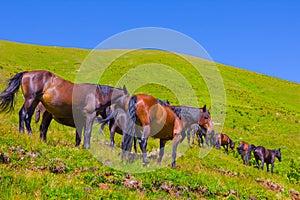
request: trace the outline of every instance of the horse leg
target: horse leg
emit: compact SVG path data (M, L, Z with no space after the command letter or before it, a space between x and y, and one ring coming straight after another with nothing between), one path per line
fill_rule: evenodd
M262 166L261 167L263 171L264 168L264 158L261 159L261 164Z
M137 139L134 135L133 139L134 143L134 149L136 155L137 153Z
M186 130L186 133L188 142L188 146L191 147L190 143L191 135L190 131L188 130Z
M38 103L34 98L28 98L30 99L26 99L20 111L19 112L19 131L20 133L24 133L24 123L25 121L26 128L28 132L28 134L32 135L32 130L30 124L32 116L36 107Z
M269 163L266 163L267 171L268 173L269 171Z
M90 141L92 129L92 125L94 120L96 116L96 112L94 112L86 114L86 119L84 129L85 127L84 134L84 148L89 149L90 149Z
M53 117L52 116L49 112L45 111L43 114L42 119L42 121L40 125L40 139L42 139L45 143L46 141L46 139L47 131Z
M131 135L124 132L123 131L122 142L122 149L121 160L123 161L124 158L128 158L129 156L128 157L130 150L131 152L132 144L132 137Z
M273 175L274 163L275 162L272 162L271 165L271 172Z
M228 144L226 145L224 145L225 152L228 154Z
M78 147L80 145L81 141L83 125L83 122L79 122L75 125L77 125L76 128L76 134L75 143L75 147Z
M160 163L161 163L163 155L164 155L164 149L166 142L165 140L160 139L160 146L159 157L157 162Z
M172 168L176 168L176 155L177 149L180 139L180 134L176 134L174 138L173 139L172 154Z
M143 133L141 141L141 148L143 155L143 162L144 164L148 164L149 162L147 158L147 155L146 150L148 137L150 136L150 125L145 125L147 126L143 126Z
M197 138L198 144L199 149L201 146L200 147L201 140L201 136L198 132L197 134Z
M115 133L117 126L117 122L116 124L115 120L113 124L110 123L109 125L110 133L110 147L113 148L114 146L115 140L114 139ZM123 133L124 135L124 132Z

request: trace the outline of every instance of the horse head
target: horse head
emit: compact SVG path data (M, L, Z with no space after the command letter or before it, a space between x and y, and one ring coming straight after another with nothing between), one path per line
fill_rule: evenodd
M213 123L211 119L210 112L209 113L210 109L211 108L207 109L206 110L206 106L205 104L203 108L200 108L200 114L199 125L203 127L207 130L208 133L213 132L214 132L214 128Z
M121 108L125 110L128 110L128 103L130 99L131 96L130 95L126 88L126 87L124 84L123 89L118 89L120 90L113 93L112 101L111 103L117 108Z
M281 154L280 147L278 150L274 150L275 156L276 157L278 158L279 162L281 162Z
M230 147L233 151L234 150L235 144L231 139L230 141Z

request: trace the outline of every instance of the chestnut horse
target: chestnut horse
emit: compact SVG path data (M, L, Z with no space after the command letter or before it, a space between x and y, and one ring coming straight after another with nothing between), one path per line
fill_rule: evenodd
M8 86L0 95L0 112L8 112L12 110L14 106L14 102L15 94L21 85L21 87L25 101L19 113L19 132L24 134L24 123L29 134L32 134L30 123L35 109L40 101L46 109L43 115L43 119L40 129L42 138L46 140L46 133L52 119L53 118L58 122L67 126L76 127L76 146L80 145L81 137L81 133L84 126L84 148L90 148L90 141L92 126L92 124L97 115L104 111L106 107L110 105L112 101L128 93L127 92L126 88L121 89L108 86L104 86L96 84L76 84L63 79L48 71L42 70L38 70L36 71L22 72L17 74L12 78L10 80Z
M248 165L249 164L250 156L251 158L251 153L255 148L256 147L252 144L250 145L246 142L241 142L237 148L238 152L241 156L244 164Z
M216 134L216 148L219 149L220 149L220 146L223 146L226 152L227 153L228 153L228 149L229 145L230 147L233 151L235 144L234 146L234 142L225 134L219 133L221 134Z
M182 121L169 105L162 102L158 102L153 96L145 94L139 94L132 96L129 102L128 109L130 116L134 123L142 127L141 147L143 155L143 162L148 163L146 155L146 150L148 138L151 136L160 139L160 149L158 161L160 163L164 154L164 149L165 145L168 140L173 140L172 149L172 167L175 168L176 166L176 155L177 147L180 141L181 135L184 128L184 125ZM200 121L202 126L208 126L208 116L210 120L209 112L206 110L199 111L200 118L197 120Z
M115 142L114 139L115 132L119 133L119 134L123 135L123 132L128 133L127 129L128 127L128 121L130 118L127 113L128 109L128 105L130 98L130 96L125 96L121 98L112 105L111 106L106 108L106 116L108 116L104 119L99 120L100 123L102 123L99 133L102 133L103 130L105 125L107 124L109 125L110 135L110 146L113 147ZM167 101L165 102L159 99L156 99L160 105L168 105L171 104ZM134 137L134 146L135 152L137 152L136 145L136 137ZM121 103L120 100L124 100Z
M264 163L266 163L267 169L268 172L269 170L269 164L271 164L271 173L273 173L275 158L277 157L280 163L281 161L281 153L280 148L277 150L272 150L266 149L266 148L262 146L257 146L259 147L255 147L254 152L254 154L258 168L260 168L259 161L260 159L261 161L261 168L263 171L264 165Z

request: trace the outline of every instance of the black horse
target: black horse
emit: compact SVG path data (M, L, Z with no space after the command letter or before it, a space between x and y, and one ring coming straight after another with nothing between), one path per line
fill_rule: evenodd
M258 169L260 168L259 161L260 159L261 161L261 168L263 171L264 165L264 163L266 163L267 169L268 172L269 170L269 164L271 164L271 173L273 173L275 158L278 158L279 162L281 162L281 153L280 148L277 150L272 150L266 149L266 148L262 146L259 146L254 149L254 154L256 161Z

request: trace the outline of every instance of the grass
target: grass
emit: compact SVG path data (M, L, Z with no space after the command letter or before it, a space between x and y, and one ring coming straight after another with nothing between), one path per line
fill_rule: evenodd
M198 198L217 199L247 199L251 196L260 199L287 199L296 198L291 189L299 193L300 167L300 151L299 147L300 127L300 86L297 84L236 68L189 57L194 64L202 68L203 72L213 66L217 66L222 76L226 93L226 102L216 100L216 104L226 104L226 117L224 126L215 128L230 136L238 144L241 140L272 149L281 147L282 151L282 162L275 161L274 175L255 168L252 166L244 166L236 151L226 154L222 149L201 150L195 145L186 149L186 141L179 147L183 149L182 155L177 160L178 169L171 169L167 151L163 160L166 165L158 166L153 159L148 168L142 165L140 160L130 164L119 162L121 136L116 135L116 148L112 152L107 145L108 132L105 128L105 137L101 143L92 145L92 151L75 147L75 129L60 125L53 121L49 129L47 143L40 142L37 124L32 123L34 135L18 134L18 112L23 103L21 91L17 98L15 110L8 114L0 114L0 159L0 195L0 199L97 199L101 198L120 199L173 199L177 198L192 199ZM151 50L128 51L116 50L97 51L92 53L101 56L101 65L93 59L85 60L91 51L80 49L37 46L0 41L0 91L6 87L6 81L16 73L26 70L46 69L70 81L97 83L121 87L125 82L131 93L147 93L164 100L168 99L174 105L182 104L193 105L198 103L212 105L209 89L205 83L211 76L201 78L186 60L187 56L180 56L166 52ZM159 140L149 139L149 152L158 148ZM110 159L98 158L91 151L103 153ZM214 121L218 123L217 111L213 105L212 112ZM100 137L97 133L99 125L94 125L93 137ZM184 96L186 91L191 91L195 94ZM119 55L123 55L111 63L110 60ZM169 149L172 142L167 142ZM148 172L140 173L143 169ZM251 164L255 163L252 157Z

